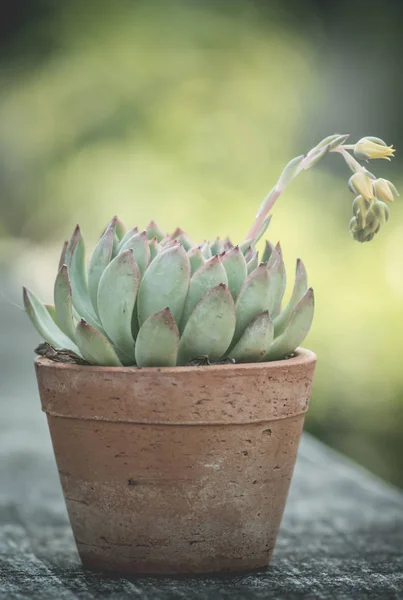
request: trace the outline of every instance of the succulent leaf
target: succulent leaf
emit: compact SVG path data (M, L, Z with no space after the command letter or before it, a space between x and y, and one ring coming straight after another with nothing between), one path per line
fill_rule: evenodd
M76 338L77 344L84 359L90 363L90 364L104 366L123 366L109 340L97 329L88 324L83 318L78 324L76 328Z
M233 299L226 284L220 284L207 292L196 305L186 325L179 344L178 365L185 365L195 356L207 355L210 361L216 361L225 354L232 339L235 327L235 311Z
M224 244L218 236L211 246L212 257L213 256L218 255L224 251Z
M180 321L189 287L190 277L190 265L188 257L183 247L177 241L172 247L164 248L152 262L146 271L141 282L137 300L139 325L141 326L149 316L167 307L170 308L173 317L178 324Z
M57 320L56 310L54 305L50 304L45 304L45 307L55 324L58 325Z
M59 261L58 268L58 272L64 263L65 265L66 263L66 254L68 243L68 241L66 240L63 245Z
M67 266L63 265L59 271L54 284L54 297L56 316L56 321L62 331L74 342L75 340L75 327L73 319L72 304L72 293Z
M158 242L156 237L155 237L148 241L150 252L150 262L155 258L161 249L161 247Z
M239 244L239 248L243 255L250 251L253 244L253 240L252 239L248 239Z
M153 367L174 366L176 365L179 342L179 330L169 308L165 308L147 318L140 328L136 341L135 356L137 366L142 367Z
M272 217L270 214L263 222L261 227L256 235L254 239L253 243L255 246L266 232L270 224Z
M156 238L158 243L160 243L166 236L166 235L153 220L147 225L146 230L149 241L155 237Z
M201 247L202 254L203 254L206 259L208 259L212 257L211 247L210 246L209 242L204 242Z
M123 222L117 217L116 216L115 232L119 242L122 240L127 231L127 228Z
M229 356L237 362L256 362L261 361L269 349L273 340L274 332L273 322L270 318L268 311L264 311L255 317L247 327L235 347L230 351Z
M186 251L189 251L193 246L193 244L189 237L181 228L177 228L171 236L171 240L178 240L179 243L183 246Z
M65 258L72 291L72 299L73 305L81 317L85 319L90 324L96 327L100 325L99 321L95 314L90 300L87 281L85 258L85 244L78 225L72 235L67 246Z
M132 249L133 251L134 258L142 276L150 263L150 250L148 242L147 232L145 230L132 236L121 248L120 253L124 252L127 250Z
M129 357L134 357L134 340L132 336L131 323L141 276L133 254L133 249L129 248L117 255L106 268L100 280L98 290L98 309L101 322L108 336L115 345Z
M63 349L68 349L73 351L79 353L77 346L62 332L49 313L49 312L45 306L33 292L24 287L23 290L23 301L26 312L32 323L43 339L56 348Z
M228 280L228 286L234 301L236 300L247 275L247 266L246 261L239 247L237 245L220 257L227 274Z
M98 242L92 255L88 271L88 289L93 308L97 313L97 297L99 281L105 269L111 261L115 239L115 232L116 222L111 222Z
M314 311L314 296L312 288L309 288L303 297L298 303L292 312L290 319L284 331L279 337L275 339L270 349L265 356L263 360L277 360L282 359L289 355L302 343L309 331L312 322Z
M188 251L188 255L190 263L191 271L191 275L193 275L198 268L202 266L205 262L205 259L199 246Z
M255 249L252 256L247 263L247 273L250 274L258 265L258 253Z
M282 334L288 323L292 313L298 303L306 293L308 287L306 270L302 261L298 258L296 268L296 272L293 290L289 301L287 305L279 315L274 320L275 334L276 338Z
M287 164L282 173L278 182L277 187L280 190L287 186L300 170L301 168L301 164L305 157L303 154L294 158Z
M120 252L125 243L132 237L138 233L139 233L138 227L134 227L134 228L128 230L122 238L119 243L117 251Z
M278 259L271 267L269 267L271 260L268 261L268 266L271 277L271 296L268 307L271 318L274 320L281 311L281 307L282 301L286 287L286 271L282 254L283 253L279 242L276 246L276 250Z
M232 348L236 345L249 323L259 314L267 310L270 298L270 275L266 265L260 264L246 279L241 288L236 304L236 326L234 336L232 343Z
M262 257L262 261L263 263L267 263L275 250L275 249L274 245L270 242L266 240L265 245L265 246Z
M214 256L198 269L192 277L191 276L189 289L185 303L180 325L180 330L183 331L190 316L199 300L206 294L208 290L222 283L228 285L228 280L226 271L219 257L218 256Z

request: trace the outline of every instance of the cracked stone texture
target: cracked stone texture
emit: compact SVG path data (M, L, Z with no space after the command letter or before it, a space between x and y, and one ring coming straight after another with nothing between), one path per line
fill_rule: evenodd
M69 525L51 447L45 416L41 413L33 366L33 350L38 339L21 312L0 297L0 599L77 600L104 599L121 600L137 598L145 600L176 599L301 599L403 599L403 494L382 482L310 437L304 436L285 514L271 565L267 570L238 576L177 578L110 578L98 573L84 571L80 564ZM0 280L0 287L11 300L19 302L18 295L3 276Z

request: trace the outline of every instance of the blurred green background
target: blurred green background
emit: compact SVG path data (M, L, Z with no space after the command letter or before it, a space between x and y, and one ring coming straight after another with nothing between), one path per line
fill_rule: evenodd
M0 313L7 296L5 273L18 285L24 282L49 301L61 243L79 222L90 245L115 213L129 224L144 227L151 218L170 231L180 224L196 241L229 235L233 241L242 241L262 199L275 182L285 163L331 133L351 133L351 142L367 134L381 137L398 148L396 160L371 163L371 169L403 189L402 159L403 139L403 80L401 73L403 4L399 0L386 3L356 2L286 1L280 2L185 0L92 2L72 1L18 0L6 3L9 9L0 26L0 263L3 280ZM269 234L272 243L281 240L291 282L296 257L303 258L316 294L316 318L306 344L320 356L307 429L332 446L339 449L383 477L403 487L403 375L401 345L403 330L403 213L399 201L391 207L392 218L370 245L354 243L348 231L352 197L346 186L349 172L340 156L330 155L314 169L298 177L277 204Z

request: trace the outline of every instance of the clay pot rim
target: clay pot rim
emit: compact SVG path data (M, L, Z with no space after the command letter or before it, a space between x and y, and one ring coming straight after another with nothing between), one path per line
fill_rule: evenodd
M116 374L121 373L156 373L167 374L200 372L204 370L215 373L222 371L241 371L246 370L249 372L262 369L273 370L281 367L293 367L317 361L316 354L312 351L302 347L297 347L295 354L292 358L273 361L250 363L220 364L193 366L157 367L148 367L126 366L119 367L109 366L81 365L54 361L40 356L36 358L35 362L38 367L45 366L65 371L90 371L93 373L112 373Z

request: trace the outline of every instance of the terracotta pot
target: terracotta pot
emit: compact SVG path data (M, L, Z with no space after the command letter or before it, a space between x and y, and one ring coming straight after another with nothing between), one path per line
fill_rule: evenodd
M92 568L134 574L164 574L251 570L266 566L272 554L286 499L311 390L316 358L312 352L300 348L294 358L278 362L216 366L164 368L123 368L79 366L57 363L40 357L35 363L43 409L47 414L54 450L70 519L79 553L84 565Z

